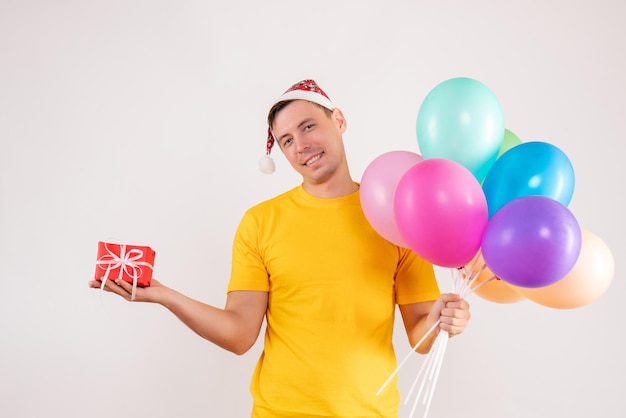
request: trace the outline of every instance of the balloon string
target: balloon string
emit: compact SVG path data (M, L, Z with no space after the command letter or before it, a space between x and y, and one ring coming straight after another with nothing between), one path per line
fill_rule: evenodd
M440 320L437 320L431 327L413 347L397 367L380 388L376 393L376 396L379 396L380 394L393 378L408 359L423 342L431 332L433 332L436 327L440 324Z
M441 368L443 363L443 360L446 350L449 339L446 332L443 339L442 337L442 345L439 351L438 356L437 363L436 367L434 371L434 375L431 386L429 388L429 395L426 404L425 412L423 417L427 417L435 390L436 385L439 377Z
M479 249L473 260L471 265L468 270L467 266L465 266L460 268L463 272L465 277L470 276L476 278L479 276L486 267L486 264L483 264L479 271L474 274L467 272L475 272L476 267L480 258L482 252L482 248L479 248Z
M427 356L425 361L424 361L417 374L407 396L407 398L404 403L405 405L409 402L409 398L410 398L416 386L419 379L425 371L430 369L433 358L433 356ZM431 351L436 351L440 343L440 339L441 338L437 337L434 342ZM423 389L424 384L425 380L423 380L418 393L417 397L418 399Z
M487 267L484 263L478 270L479 271L474 271L475 266L471 269L472 273L467 273L464 267L463 275L465 276L459 284L456 280L453 286L453 290L457 293L463 298L472 293L481 286L495 278L495 276L485 281L474 287L473 285L481 274L482 274Z
M479 269L471 278L468 284L469 287L471 288L474 283L478 278L484 271L487 267L486 264L483 264Z
M486 284L498 278L494 275L495 276L492 276L486 280L480 283L472 289L470 293L472 293L474 292Z
M433 367L436 367L436 360L440 351L442 342L439 336L436 339L431 351L424 364L427 365L427 371L422 380L420 387L413 404L410 414L410 418L412 418L417 407L417 405L426 385L428 378L432 371ZM406 404L410 398L410 394L408 394L405 403ZM430 353L434 353L434 355L430 355ZM428 387L427 392L428 394ZM416 380L417 383L417 377Z

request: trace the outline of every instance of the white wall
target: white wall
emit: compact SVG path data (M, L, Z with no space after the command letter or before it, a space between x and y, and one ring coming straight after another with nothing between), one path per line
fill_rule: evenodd
M112 239L152 246L157 252L155 274L162 282L208 303L223 305L230 268L230 246L236 225L246 207L296 185L299 180L277 152L277 173L269 177L257 171L257 160L264 152L265 115L270 102L292 83L308 76L317 80L349 119L345 138L354 177L358 180L369 162L383 152L402 149L418 152L414 123L420 103L431 88L450 77L469 76L486 83L500 99L508 127L524 141L543 140L558 146L570 157L576 172L576 188L570 208L583 228L595 232L611 247L616 261L616 277L610 289L593 304L573 310L555 310L527 301L504 306L470 295L473 319L465 334L450 341L429 416L500 417L621 416L626 368L622 330L624 231L624 109L626 62L625 5L617 0L586 2L550 1L388 1L246 2L170 1L0 1L0 417L245 417L250 411L249 379L261 345L240 358L199 339L162 307L129 303L86 287L93 274L97 240ZM405 395L423 357L413 357L401 373L401 391ZM400 326L396 339L400 358L409 350ZM448 271L440 272L441 288L449 289Z

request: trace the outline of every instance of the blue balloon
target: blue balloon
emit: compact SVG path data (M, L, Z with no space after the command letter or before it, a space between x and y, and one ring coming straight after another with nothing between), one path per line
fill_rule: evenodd
M476 177L478 181L482 181L497 157L503 141L505 130L503 111L497 98L492 91L482 83L473 79L460 77L444 81L431 90L421 105L418 114L416 125L417 140L420 151L424 159L441 158L452 160L464 166Z
M568 157L557 147L546 142L535 141L520 144L508 150L499 157L489 170L482 187L488 204L488 210L490 219L500 208L517 198L534 195L547 197L557 201L567 207L573 194L575 180L573 167Z

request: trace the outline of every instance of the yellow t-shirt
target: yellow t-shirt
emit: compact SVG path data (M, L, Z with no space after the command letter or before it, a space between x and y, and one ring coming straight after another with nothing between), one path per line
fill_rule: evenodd
M361 208L359 192L338 198L326 199L314 197L300 186L251 208L245 214L235 235L231 276L228 291L246 290L269 291L264 350L253 373L251 387L254 403L252 417L397 417L400 398L395 380L377 397L377 391L397 366L392 341L395 305L435 300L440 294L431 264L421 259L412 251L396 246L382 238L369 224Z

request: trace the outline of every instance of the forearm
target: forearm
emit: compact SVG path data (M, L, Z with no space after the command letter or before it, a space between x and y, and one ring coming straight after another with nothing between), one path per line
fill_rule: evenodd
M418 353L425 354L429 352L436 338L437 333L439 330L438 325L429 324L427 320L429 315L422 315L419 319L409 333L409 341L412 348L419 342L421 343L415 349Z
M163 285L153 278L150 286L136 289L135 299L130 298L133 292L132 285L120 279L105 281L104 290L118 295L129 301L153 303L160 304L170 311L192 330L197 334L223 348L237 354L243 354L254 344L260 331L266 313L268 301L268 292L256 291L236 291L228 293L225 309L221 309L190 298L174 290ZM89 280L89 287L96 289L101 289L101 282L94 280Z
M170 311L194 332L204 338L227 350L236 352L241 338L237 336L237 330L243 328L237 326L237 320L236 315L223 309L212 306L188 297L172 289L168 289L163 292L163 296L158 302Z
M436 321L430 313L435 303L434 301L427 301L418 303L403 305L399 305L400 310L409 341L410 345L418 352L424 354L429 351L435 340L437 332L439 328L433 325Z
M236 354L243 354L253 345L258 335L263 316L260 311L261 318L257 320L249 316L250 310L238 308L232 309L227 308L223 309L193 299L173 289L161 286L158 293L152 301L162 305L170 311L194 332L209 341L223 348Z

